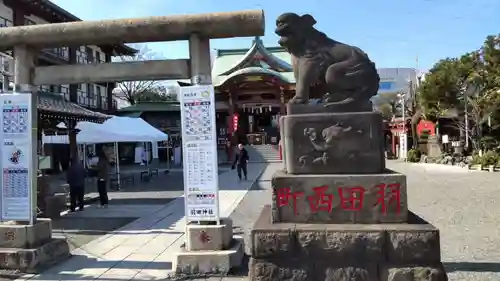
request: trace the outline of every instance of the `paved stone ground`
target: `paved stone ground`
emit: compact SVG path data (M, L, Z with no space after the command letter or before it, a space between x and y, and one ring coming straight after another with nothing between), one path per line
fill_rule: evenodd
M471 281L479 281L500 280L500 207L498 203L500 199L500 173L476 172L469 172L460 168L438 165L407 164L395 161L388 161L388 167L408 175L409 206L411 210L441 229L441 240L442 258L447 270L450 281L466 280ZM248 233L260 212L263 205L269 204L271 199L270 188L270 176L274 171L276 167L268 167L230 215L236 226L235 233L242 235ZM233 272L232 276L191 279L189 280L235 281L248 280L245 264L241 269ZM134 212L135 205L130 205L130 213ZM123 214L124 219L129 214ZM125 280L116 278L112 280Z
M96 239L73 251L74 256L69 260L51 268L37 276L24 276L19 280L132 280L155 280L164 279L170 272L172 259L183 241L182 236L185 225L184 214L183 198L176 197L171 204L152 204L150 198L139 196L141 192L145 192L154 197L158 195L158 188L151 190L142 187L137 191L125 196L125 191L116 193L127 197L119 198L111 196L112 200L108 209L99 209L94 206L88 207L85 211L67 215L70 219L107 222L105 219L127 220L135 216L140 218L118 230L113 231ZM249 164L249 181L238 181L235 173L223 173L219 178L221 200L220 205L222 216L229 216L238 204L242 200L254 181L261 174L266 164ZM160 178L161 183L171 182ZM130 200L137 200L129 204ZM178 189L183 189L181 184ZM119 202L128 202L123 204Z
M69 241L71 250L78 248L112 231L120 228L138 218L141 213L148 209L147 204L151 207L164 205L175 199L183 194L183 175L181 171L172 172L167 175L160 174L158 179L154 178L149 182L138 182L137 180L135 185L126 185L121 191L109 191L110 204L109 209L96 209L95 206L91 206L86 211L84 216L76 215L66 215L58 219L53 219L53 234L56 236L65 236ZM130 210L127 214L115 214L115 205L128 205ZM223 173L225 171L220 171L219 174Z
M500 173L496 173L468 171L460 168L442 165L407 164L390 160L388 167L407 175L408 185L409 208L440 229L441 239L442 259L446 267L450 281L479 281L500 280Z

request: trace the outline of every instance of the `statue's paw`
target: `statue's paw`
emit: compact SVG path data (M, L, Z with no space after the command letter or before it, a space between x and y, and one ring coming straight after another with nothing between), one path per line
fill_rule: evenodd
M308 99L304 99L299 97L297 97L296 96L291 99L290 99L288 103L293 104L308 104L309 100Z
M306 155L299 157L299 160L298 161L300 166L304 167L309 165L313 160L313 158L307 155Z

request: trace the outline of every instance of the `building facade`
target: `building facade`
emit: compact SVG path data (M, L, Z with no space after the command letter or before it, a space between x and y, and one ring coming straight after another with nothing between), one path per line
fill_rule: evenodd
M102 122L116 111L116 104L113 100L112 90L116 87L113 80L107 83L68 85L39 85L38 100L38 109L39 155L46 155L51 156L52 166L57 171L59 167L66 169L71 151L76 151L76 132L72 129L78 121ZM8 27L78 21L82 20L47 0L0 0L0 28ZM115 45L113 46L95 46L63 47L40 50L36 64L40 66L68 64L86 64L110 62L113 55L132 55L137 51L124 45ZM0 89L6 91L13 90L14 61L12 51L7 51L0 54L1 73L3 77L0 82ZM55 133L68 135L70 145L41 145L42 134L57 134Z
M82 20L47 0L2 0L0 3L0 27L5 27L78 21ZM111 80L110 83L67 85L40 85L40 91L60 96L65 101L74 103L91 110L106 113L111 113L116 111L116 102L113 102L112 91L116 84ZM124 54L133 54L135 50L124 45L117 46L94 46L64 47L47 49L41 50L38 59L38 65L43 66L47 65L66 64L84 64L110 62L113 55ZM2 58L3 73L13 73L13 60L8 58L13 54L10 52L6 52ZM0 84L4 90L12 87L12 78L9 85L4 86L8 80L3 78Z

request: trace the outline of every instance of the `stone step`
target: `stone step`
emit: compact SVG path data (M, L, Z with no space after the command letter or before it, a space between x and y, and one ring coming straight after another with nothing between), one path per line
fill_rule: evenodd
M269 145L255 145L251 146L248 146L247 148L249 155L250 160L248 161L251 163L266 163L281 162L278 149L277 146Z

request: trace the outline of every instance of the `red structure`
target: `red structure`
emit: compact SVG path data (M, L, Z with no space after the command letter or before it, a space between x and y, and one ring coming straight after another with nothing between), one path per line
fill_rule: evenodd
M422 135L423 132L428 132L428 135L434 136L436 133L436 125L434 122L427 120L421 120L417 126L417 133L419 136Z
M387 123L387 129L390 133L391 139L391 148L394 155L397 150L397 146L399 143L399 137L402 133L406 133L408 136L411 129L411 125L408 119L405 125L402 119L401 121L401 118L395 119L394 119L391 121Z

